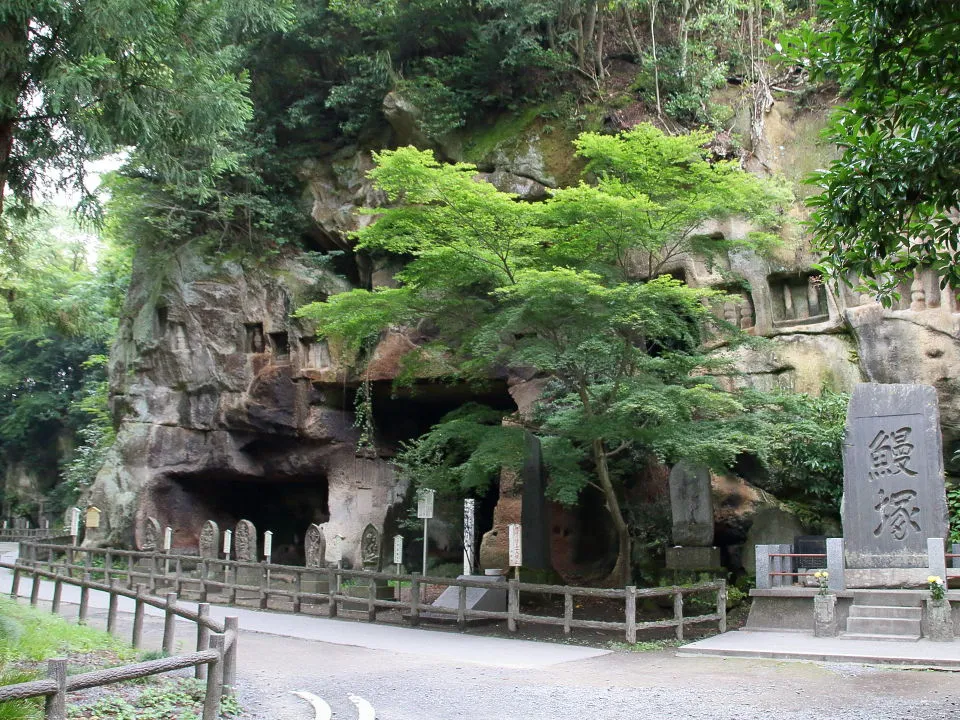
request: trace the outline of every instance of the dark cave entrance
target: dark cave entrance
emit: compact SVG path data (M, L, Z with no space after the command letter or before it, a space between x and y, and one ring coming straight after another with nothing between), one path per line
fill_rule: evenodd
M241 518L249 520L256 526L258 537L258 552L263 555L263 532L270 530L273 534L272 562L283 564L304 564L303 540L309 524L326 522L330 517L328 481L324 474L276 477L266 476L254 478L228 473L203 473L189 475L169 476L153 488L152 499L158 513L161 526L169 525L175 529L175 546L185 550L197 551L200 530L204 522L211 519L218 523L221 532L232 529Z

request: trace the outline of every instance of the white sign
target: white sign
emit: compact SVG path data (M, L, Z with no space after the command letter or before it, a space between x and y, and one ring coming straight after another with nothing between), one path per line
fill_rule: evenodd
M511 567L518 567L522 566L522 541L521 539L522 529L520 524L511 524L508 526L509 532L509 563Z
M466 576L472 574L474 564L475 528L475 500L471 498L464 501L463 541L464 556L463 557L463 572Z
M232 544L232 531L228 529L224 531L223 540L223 552L226 557L229 558L231 550Z
M403 562L403 535L397 535L394 537L393 552L393 563L400 566Z
M272 554L272 547L273 535L272 531L267 530L264 534L264 556L268 561Z
M81 512L79 508L74 507L71 512L70 533L71 536L76 537L79 535L79 526L80 524Z
M434 499L435 491L431 489L421 489L418 494L418 502L417 517L420 519L432 519L434 512Z
M166 527L164 533L163 550L169 552L172 545L172 539L173 531L171 527Z

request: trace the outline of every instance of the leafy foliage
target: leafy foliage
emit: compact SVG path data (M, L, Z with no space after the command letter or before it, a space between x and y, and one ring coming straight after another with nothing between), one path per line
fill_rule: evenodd
M809 69L812 80L836 82L848 100L836 111L828 136L843 152L829 168L815 174L811 180L823 190L808 201L814 209L813 228L826 267L835 279L846 281L851 277L884 302L890 303L899 282L912 276L913 268L931 266L948 282L960 287L960 229L953 215L960 199L960 121L955 110L960 102L960 58L954 50L960 42L960 9L956 4L924 0L889 0L871 3L854 0L831 0L818 3L818 21L784 37L784 53L791 61Z
M640 252L649 265L640 277L655 275L664 259L695 246L716 252L728 246L724 239L692 237L692 228L707 218L745 212L762 221L774 218L769 208L783 195L727 163L709 163L700 148L707 138L702 132L672 139L649 125L612 138L584 134L577 143L598 183L555 193L547 202L532 206L475 179L473 165L440 165L430 153L407 148L379 153L371 178L395 205L378 211L379 220L357 233L360 248L414 258L399 275L401 288L372 292L357 290L299 310L318 321L319 334L353 349L390 324L425 322L461 374L486 376L497 367L524 368L550 380L534 417L524 419L543 439L544 459L551 471L551 497L572 504L589 483L602 492L621 543L616 577L627 576L630 538L620 507L618 487L624 477L614 460L625 453L671 460L688 457L714 464L730 464L747 442L742 420L746 407L710 379L710 363L700 352L708 326L720 327L708 306L722 295L708 290L694 290L667 276L638 283L631 267ZM449 416L401 456L403 471L448 491L484 488L502 467L519 464L520 430L499 425L499 414L473 409ZM756 238L744 238L742 244L757 247Z
M237 165L237 158L227 139L242 130L251 116L247 77L236 68L237 50L232 38L263 28L281 25L290 19L290 6L284 1L166 3L111 0L36 3L22 0L11 0L0 5L2 68L0 75L0 196L10 192L15 212L31 206L33 192L43 180L74 191L79 196L81 212L96 215L99 208L85 184L86 161L122 150L130 150L130 164L180 187L207 188L218 174Z

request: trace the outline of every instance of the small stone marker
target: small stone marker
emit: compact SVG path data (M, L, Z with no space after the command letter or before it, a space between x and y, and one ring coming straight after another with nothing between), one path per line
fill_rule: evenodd
M169 526L165 528L164 532L163 549L165 552L169 552L172 546L172 542L173 530Z
M714 537L714 516L710 472L707 467L682 461L672 468L669 478L673 541L675 545L706 547L712 546Z
M848 407L844 461L844 492L843 525L847 566L853 568L927 568L927 538L946 538L948 525L939 412L936 390L932 386L920 385L862 383L856 386Z
M273 532L268 530L264 534L264 551L263 549L264 558L269 562L272 554L272 550Z
M378 569L380 562L380 545L381 547L380 533L373 524L368 524L364 530L361 539L361 555L362 563L365 568Z
M92 505L87 508L85 522L85 527L95 529L100 527L101 515L100 509Z
M201 530L199 541L199 553L202 558L216 558L220 545L220 532L218 524L212 520L208 520L204 524Z
M326 552L326 543L323 531L317 524L311 524L306 532L305 541L305 555L306 567L317 568L321 567L325 564Z
M158 548L160 544L162 535L162 529L158 520L153 517L148 517L145 524L143 536L142 549L149 552L155 552Z
M337 534L333 536L331 543L331 551L332 561L336 564L341 564L343 557L343 543L344 537L341 535Z
M511 567L517 568L522 566L522 525L514 523L508 526L509 540L509 563Z
M223 551L225 558L229 559L231 553L232 547L232 531L228 529L224 531L223 538Z
M255 562L258 560L257 553L257 533L254 525L250 520L241 519L235 527L235 554L236 560L243 562Z

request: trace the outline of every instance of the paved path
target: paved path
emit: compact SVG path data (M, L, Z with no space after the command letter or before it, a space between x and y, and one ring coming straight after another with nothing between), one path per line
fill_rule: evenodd
M960 673L935 673L858 665L709 657L680 657L672 650L644 653L612 652L602 649L492 638L232 608L217 608L213 615L234 614L240 616L238 695L248 720L315 720L314 707L297 693L311 693L330 705L334 720L362 720L360 699L371 704L378 720L534 720L640 718L647 720L948 720L960 716ZM90 623L103 626L107 599L102 593L92 592ZM158 644L162 625L157 610L147 616L146 640ZM191 649L185 623L177 628L184 650ZM130 616L120 615L120 633L128 633ZM41 597L50 597L51 584L43 583ZM77 599L65 585L64 603ZM10 587L0 573L0 593ZM20 591L29 593L30 581L24 581ZM781 643L797 642L795 636L777 640ZM64 614L76 613L76 608L65 605ZM121 611L129 610L133 603L121 603Z

